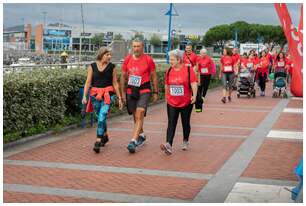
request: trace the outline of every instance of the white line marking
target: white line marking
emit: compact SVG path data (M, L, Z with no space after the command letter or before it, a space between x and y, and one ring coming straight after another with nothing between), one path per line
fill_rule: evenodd
M303 139L303 132L286 131L276 130L271 130L267 136L267 137L272 138L277 138L294 139Z
M303 112L303 108L285 108L283 112L287 113L291 113L302 114Z

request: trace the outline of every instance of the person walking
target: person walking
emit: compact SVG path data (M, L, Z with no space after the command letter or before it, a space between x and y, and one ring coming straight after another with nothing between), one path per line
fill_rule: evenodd
M207 50L204 48L200 50L200 55L197 59L196 64L196 75L198 78L198 87L197 96L195 104L195 111L198 112L202 112L203 103L207 93L212 75L214 75L216 70L214 62L211 57L207 55Z
M94 110L94 114L98 121L97 134L96 142L95 142L93 150L97 153L101 152L100 151L100 147L103 147L109 140L107 132L107 125L106 123L108 114L110 110L111 105L115 102L115 95L116 93L119 103L119 107L122 111L123 104L119 88L119 84L117 80L116 66L110 62L112 53L110 48L103 47L98 50L96 60L95 62L88 66L87 77L84 89L82 104L87 104L87 111ZM86 98L89 91L89 99Z
M144 118L145 117L149 101L151 96L151 91L153 94L153 102L157 102L159 93L158 86L158 79L156 71L156 67L154 62L152 58L148 55L144 54L144 45L143 41L139 39L132 40L132 54L129 54L124 60L122 67L121 81L122 97L124 102L127 106L128 114L133 115L134 121L134 128L131 140L128 145L127 148L130 153L135 153L137 147L143 144L146 140L146 136L143 130ZM153 92L151 88L150 78L152 78L153 84Z
M226 97L228 97L228 99L229 103L232 99L231 100L232 87L234 82L235 72L235 62L233 58L232 57L232 51L230 48L226 47L223 51L223 55L220 60L221 70L219 77L222 78L223 90L222 89L223 96L221 100L225 105L226 101Z
M179 114L181 117L183 132L183 141L182 150L188 150L190 132L191 130L190 121L193 105L196 101L197 87L197 78L195 74L194 70L184 64L183 57L183 51L178 50L174 50L169 52L170 62L170 68L166 71L165 84L165 93L167 104L167 113L168 121L166 143L160 145L161 150L168 155L172 155L172 147Z

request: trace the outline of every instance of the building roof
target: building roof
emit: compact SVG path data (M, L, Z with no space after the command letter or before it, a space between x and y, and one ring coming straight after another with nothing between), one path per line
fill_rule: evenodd
M48 27L62 27L71 28L71 26L61 23L57 22L58 23L52 23L48 24Z
M25 30L25 26L23 25L16 25L18 26L9 27L4 29L4 33L9 33L24 32Z

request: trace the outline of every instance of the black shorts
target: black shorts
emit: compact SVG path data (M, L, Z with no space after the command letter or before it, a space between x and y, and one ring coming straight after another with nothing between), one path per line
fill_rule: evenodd
M130 115L134 113L135 112L137 108L145 108L145 114L150 100L151 93L142 93L144 94L140 94L139 98L137 101L136 99L131 97L131 95L127 94L127 108L128 112Z

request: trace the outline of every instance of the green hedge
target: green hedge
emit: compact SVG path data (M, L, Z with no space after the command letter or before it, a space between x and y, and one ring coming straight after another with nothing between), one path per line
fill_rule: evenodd
M28 136L27 133L31 133L30 129L37 127L42 129L51 127L64 120L64 117L76 115L78 108L78 95L79 87L83 84L86 77L86 71L79 69L70 70L56 69L41 69L37 70L17 73L4 74L4 83L3 87L4 97L3 107L4 129L4 135L15 133L15 136Z
M83 86L86 79L86 70L82 69L59 69L43 69L5 74L3 87L4 97L3 107L4 131L4 143L10 142L31 135L44 132L51 129L59 131L61 127L80 122L79 93L79 89ZM164 98L164 79L165 73L164 69L160 69L157 73L159 77L160 99ZM220 80L216 79L212 79L211 83L211 87L219 86ZM117 112L118 108L114 105L111 112Z

